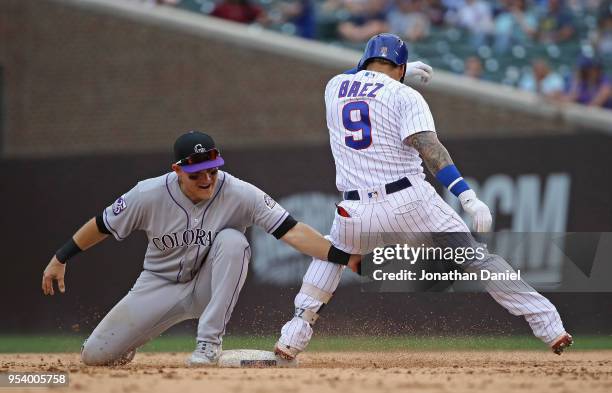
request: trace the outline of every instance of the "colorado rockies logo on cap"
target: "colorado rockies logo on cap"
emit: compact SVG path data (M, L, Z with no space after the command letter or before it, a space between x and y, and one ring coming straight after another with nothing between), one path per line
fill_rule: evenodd
M224 165L224 161L219 152L212 137L204 133L196 131L190 131L178 137L174 145L175 164L181 167L184 172L191 173L213 168L217 168Z

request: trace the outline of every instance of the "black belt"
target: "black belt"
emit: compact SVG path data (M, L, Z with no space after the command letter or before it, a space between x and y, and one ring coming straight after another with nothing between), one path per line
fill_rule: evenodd
M391 194L402 190L412 186L412 185L408 178L404 177L394 182L386 184L385 187L386 194ZM345 200L360 200L359 192L356 190L352 190L350 191L346 191L342 194Z

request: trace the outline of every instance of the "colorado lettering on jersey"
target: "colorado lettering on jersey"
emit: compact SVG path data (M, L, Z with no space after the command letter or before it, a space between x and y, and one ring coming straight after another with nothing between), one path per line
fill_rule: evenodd
M338 98L349 97L365 97L376 98L376 92L381 89L385 85L382 83L365 83L363 84L359 81L353 81L352 85L349 80L345 80L340 84Z
M177 247L188 247L193 245L204 246L211 246L213 239L213 231L206 231L202 229L189 229L180 233L174 232L169 234L165 234L159 237L153 237L152 242L156 248L162 251L173 249Z

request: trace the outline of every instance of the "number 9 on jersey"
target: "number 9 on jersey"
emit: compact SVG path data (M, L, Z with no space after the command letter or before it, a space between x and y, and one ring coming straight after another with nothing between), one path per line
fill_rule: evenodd
M353 149L359 150L368 148L372 144L371 125L369 114L369 107L366 101L352 101L343 106L342 115L343 126L349 131L353 133L361 132L361 135L354 134L345 137L345 144L349 147ZM358 114L358 118L354 116Z

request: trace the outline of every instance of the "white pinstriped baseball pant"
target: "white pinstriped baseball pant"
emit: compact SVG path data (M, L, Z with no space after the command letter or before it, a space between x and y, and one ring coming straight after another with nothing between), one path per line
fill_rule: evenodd
M406 238L399 240L408 244L417 236L410 233L470 232L468 227L454 210L441 198L430 184L417 176L409 176L412 186L406 189L386 195L383 187L367 190L360 190L361 200L345 200L339 204L350 214L350 218L341 217L336 212L329 239L339 248L346 252L365 254L371 252L373 248L385 245L379 234L387 232L400 233ZM565 331L560 316L551 302L523 281L490 281L485 288L498 303L515 316L523 316L529 324L535 336L550 345ZM332 294L338 286L344 266L317 259L313 259L302 281ZM282 327L280 342L303 351L310 341L313 331L311 325L302 318L294 317ZM484 269L496 272L514 271L506 261L494 254L488 254L484 259L465 263L461 266L468 272L478 272ZM322 307L322 302L307 294L299 292L294 301L295 307L317 312Z

